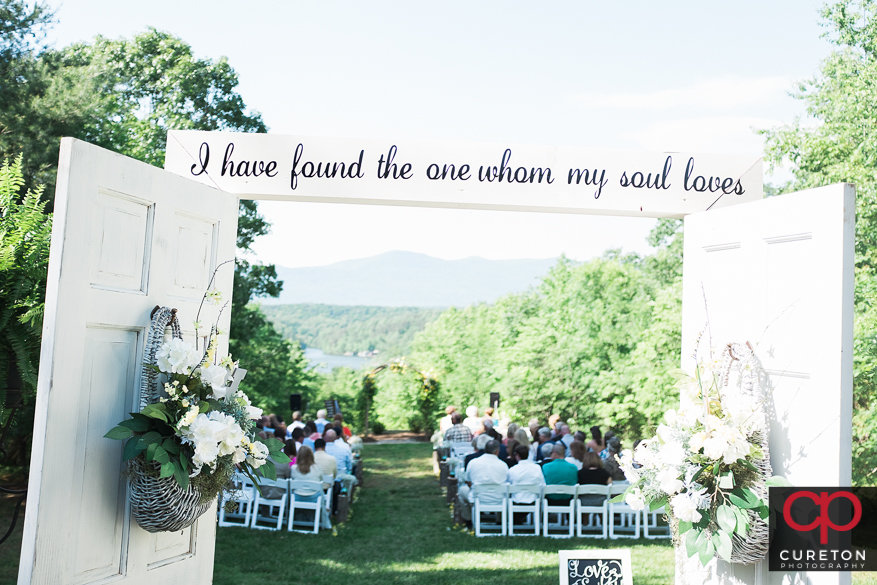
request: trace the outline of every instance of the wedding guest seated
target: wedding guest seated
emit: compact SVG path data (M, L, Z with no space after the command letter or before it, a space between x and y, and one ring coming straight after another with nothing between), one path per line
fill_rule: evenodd
M473 434L478 431L481 426L481 419L478 418L478 408L475 406L471 406L466 409L467 418L463 422L464 425L468 427Z
M612 479L609 474L603 467L603 463L596 453L589 451L585 453L582 469L577 474L577 480L578 484L583 485L593 484L600 485L608 485L612 483ZM603 504L604 497L594 494L589 494L580 497L582 504L588 506L598 506Z
M573 486L577 484L578 479L576 467L564 460L566 449L562 443L555 443L551 449L550 460L542 466L542 470L545 480L546 485L562 485ZM553 505L564 505L572 499L561 495L549 495L547 499L552 500Z
M333 424L336 428L336 433L339 426L342 430L342 435L344 439L348 439L352 437L352 432L350 428L343 425L343 414L338 413L333 416Z
M522 445L527 446L529 453L530 453L529 458L531 461L535 461L531 447L531 443L528 437L528 431L523 428L518 428L515 432L514 439L518 445ZM511 451L510 454L511 457Z
M583 443L584 445L586 442L586 436L584 432L582 431L576 431L573 436L575 441L578 441ZM586 449L587 451L587 446Z
M486 418L482 420L484 429L483 433L492 439L500 442L500 449L499 458L505 462L508 462L508 452L505 445L502 444L502 437L494 427L493 420Z
M315 462L314 453L308 446L304 446L297 452L297 460L296 464L289 468L289 478L293 480L311 481L321 483L322 485L322 469ZM312 502L316 501L319 494L317 491L304 489L302 490L295 490L296 499L301 501Z
M584 444L578 441L574 441L569 445L570 455L564 459L575 466L579 471L582 467L586 450Z
M325 417L327 416L327 412L324 408L317 411L317 417L315 421L314 420L316 431L321 434L323 433L328 422Z
M317 431L316 424L312 421L307 421L305 428L305 436L306 438L304 444L308 446L313 450L313 442L317 439L322 437L321 433Z
M265 499L280 499L287 490L284 488L273 486L262 486L262 497ZM291 466L286 463L278 463L269 457L269 459L275 468L277 479L288 479L291 475Z
M456 411L456 407L452 405L445 408L446 416L442 417L439 422L439 431L443 436L453 425L452 416Z
M287 427L281 422L275 426L274 431L274 438L285 442L287 438L289 438Z
M545 485L545 479L542 469L536 463L529 459L529 447L525 445L518 445L515 449L513 456L516 462L514 466L509 469L507 478L510 485ZM517 493L512 496L513 502L522 504L535 502L539 494L523 492L525 493Z
M543 461L547 456L542 450L542 446L549 443L551 437L551 433L550 429L546 427L543 427L538 430L537 435L538 444L536 442L536 448L534 452L534 460L538 462Z
M529 437L531 442L535 443L537 438L538 431L540 427L538 419L533 418L529 420L528 425Z
M315 442L314 457L315 463L321 468L323 475L331 475L333 482L338 473L338 469L337 460L326 452L326 442L322 439L317 439ZM324 483L324 489L328 489L330 486Z
M350 448L339 439L333 429L328 429L324 435L325 447L325 452L336 459L338 471L339 474L350 474L352 470L352 458Z
M291 434L291 438L296 444L296 450L300 449L300 447L304 444L305 436L305 431L303 427L297 427L292 430Z
M520 426L512 422L508 429L507 436L504 440L504 444L506 448L507 454L506 461L510 467L514 466L517 462L515 455L515 449L519 443L514 436L515 432Z
M292 421L289 426L291 431L297 428L304 428L305 424L302 421L302 416L300 411L295 411L292 415Z
M474 495L471 490L472 486L484 484L505 484L507 480L509 469L507 465L498 458L500 442L488 439L481 456L472 460L468 470L468 481L458 489L457 502L463 518L467 523L471 523L471 507L474 503ZM484 503L496 503L484 498Z
M621 451L622 447L621 441L617 436L611 438L607 443L608 457L603 462L603 467L609 474L614 481L623 481L626 479L624 473L620 468L615 456Z
M590 430L592 437L592 439L586 443L586 448L590 451L599 454L605 447L602 434L598 426L592 426Z
M452 425L445 433L445 440L449 442L467 442L471 441L473 436L471 431L467 426L463 424L463 419L461 415L455 412L451 415Z
M294 439L291 438L286 441L284 446L283 451L290 459L290 463L288 465L290 467L296 463L296 455L298 447Z
M503 444L508 445L509 440L513 439L517 430L521 428L519 424L515 423L509 423L506 433L506 437L503 440ZM514 456L513 450L509 450L510 457Z
M484 434L476 436L472 443L475 451L467 455L464 460L464 469L468 470L469 463L473 460L485 455L485 447L492 439L488 436Z
M566 448L566 456L569 457L570 455L570 445L574 440L573 436L570 433L570 428L567 424L563 423L558 423L560 429L557 438L557 442L563 443Z
M615 438L615 434L612 430L607 430L604 436L604 442L605 448L599 452L600 459L605 461L609 457L609 453L608 446L609 442L614 436Z

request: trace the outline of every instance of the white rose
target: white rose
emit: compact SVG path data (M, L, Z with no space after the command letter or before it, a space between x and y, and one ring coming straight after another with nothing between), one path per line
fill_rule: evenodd
M682 444L678 442L672 442L659 447L659 459L663 464L671 466L678 466L682 464L685 458L686 454L685 450Z
M657 430L657 434L664 443L669 443L673 441L672 436L673 429L665 424L659 424ZM674 412L675 417L675 411L669 411L670 412Z
M711 459L715 460L723 458L723 456L728 445L724 438L718 436L714 433L710 438L704 440L703 444L704 454Z
M247 456L247 462L253 467L259 467L265 463L269 452L266 446L261 441L256 441L250 444L250 455Z
M645 506L645 501L639 489L635 488L625 496L625 502L633 509L637 511L642 510Z
M670 499L670 503L672 507L674 515L681 520L694 523L701 519L701 515L697 510L697 506L694 500L689 497L685 494L679 494Z
M201 355L192 345L187 343L180 339L175 338L168 342L164 342L156 354L156 360L160 370L166 373L181 373L188 374L200 361Z
M657 481L660 483L660 489L670 495L676 494L678 492L683 488L683 482L678 478L679 472L675 467L664 467L656 476Z
M228 370L219 365L211 365L206 368L200 368L200 377L204 385L211 387L213 396L220 400L225 399L230 388L227 386L228 378Z
M200 468L204 465L208 465L213 466L219 454L218 444L214 441L210 440L199 442L195 442L195 453L192 461L196 468Z
M234 450L232 462L238 464L246 460L247 456L247 452L245 448L239 445Z
M703 447L704 441L709 437L708 433L703 431L693 434L689 442L689 446L692 452L696 453Z

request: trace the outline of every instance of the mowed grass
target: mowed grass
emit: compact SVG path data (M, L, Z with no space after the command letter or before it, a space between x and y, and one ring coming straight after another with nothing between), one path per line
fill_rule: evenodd
M342 583L490 584L529 585L559 582L558 550L617 548L631 548L635 584L645 585L673 583L673 548L668 541L577 539L566 540L537 537L477 538L464 531L452 529L451 513L431 467L431 444L397 444L392 445L366 445L363 454L365 465L364 489L360 490L349 521L337 529L337 536L328 530L315 535L230 528L218 529L214 583L218 585L263 585L267 582L304 583L311 585L335 585Z

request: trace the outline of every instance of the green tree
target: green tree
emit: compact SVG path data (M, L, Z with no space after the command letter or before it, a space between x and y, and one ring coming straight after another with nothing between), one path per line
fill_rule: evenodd
M874 0L843 0L824 7L821 12L827 37L836 47L823 62L817 76L800 84L795 95L806 104L808 116L820 122L815 125L796 120L790 124L766 131L766 159L774 166L787 165L795 177L777 190L784 193L840 182L850 182L856 185L855 269L856 283L855 312L853 452L854 484L863 485L872 484L877 473L877 388L874 383L877 369L877 211L877 108L877 4Z

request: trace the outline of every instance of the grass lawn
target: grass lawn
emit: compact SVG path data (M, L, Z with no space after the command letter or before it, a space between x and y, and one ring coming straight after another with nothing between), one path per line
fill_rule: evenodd
M464 531L451 529L452 517L436 478L432 473L430 444L372 445L364 446L365 487L360 491L349 522L337 529L337 535L327 531L312 535L231 528L218 529L214 583L218 585L234 585L276 583L306 583L310 585L336 585L343 583L491 584L528 585L558 582L558 549L631 548L635 583L642 585L673 583L673 550L668 540L650 541L579 539L566 540L537 537L477 538ZM261 551L264 560L254 562L249 552Z

